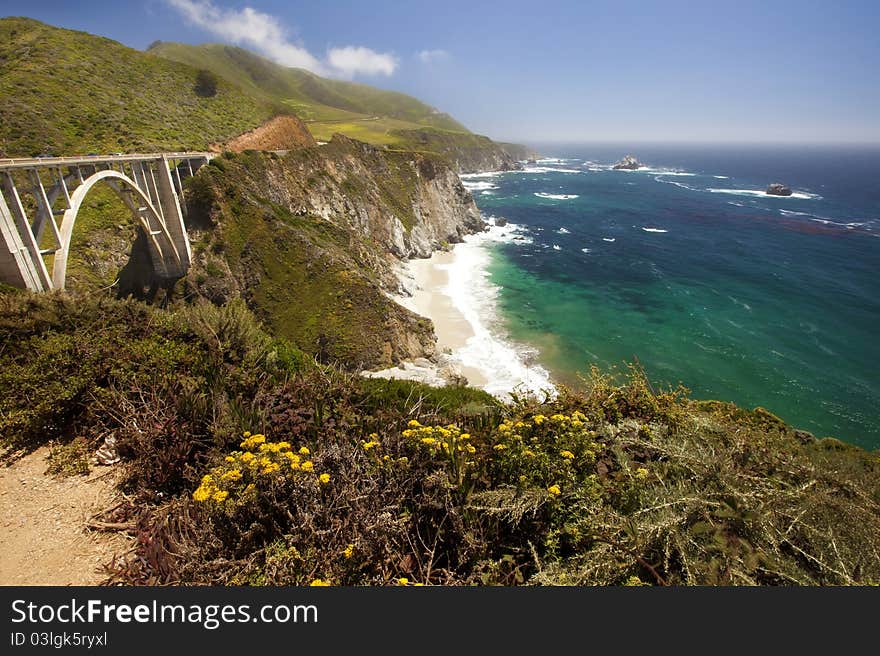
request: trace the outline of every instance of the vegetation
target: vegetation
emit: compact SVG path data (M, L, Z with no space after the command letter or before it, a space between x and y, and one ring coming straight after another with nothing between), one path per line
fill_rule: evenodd
M197 46L160 41L147 51L151 54L197 68L209 70L252 94L261 96L267 100L284 102L305 121L368 120L374 117L396 119L412 127L427 126L463 132L467 132L466 128L450 117L408 95L347 81L322 78L306 70L286 67L241 48L220 44L208 44Z
M251 152L219 158L188 183L189 225L199 229L192 234L196 263L182 284L185 295L205 297L219 304L240 293L269 328L325 362L335 362L355 371L375 365L390 366L401 358L419 356L407 343L428 351L434 345L430 322L403 309L383 293L382 274L388 272L387 243L379 243L377 226L349 224L349 208L357 207L361 216L372 216L371 220L384 225L393 214L409 228L415 221L412 197L419 184L419 172L413 165L413 156L379 151L342 138L323 148L302 149L283 158ZM310 211L316 198L334 211L331 221Z
M80 32L56 28L26 18L4 18L0 20L0 96L5 100L0 107L0 156L29 156L40 154L66 155L123 151L204 150L212 143L226 140L255 127L286 108L246 92L227 81L218 79L214 94L198 93L197 69L130 49L116 42Z
M833 440L816 440L761 410L747 411L728 404L693 402L683 389L653 390L642 372L634 368L623 382L594 371L581 392L563 390L557 399L517 399L506 405L470 388L432 388L408 382L367 380L316 364L291 345L268 336L241 302L162 311L131 301L17 293L0 296L1 386L0 428L8 446L29 449L49 440L72 441L66 461L75 463L86 439L93 449L102 436L113 432L124 458L123 488L132 502L114 510L113 522L136 523L139 538L133 552L107 569L109 583L332 584L339 585L502 584L863 584L880 582L880 457Z

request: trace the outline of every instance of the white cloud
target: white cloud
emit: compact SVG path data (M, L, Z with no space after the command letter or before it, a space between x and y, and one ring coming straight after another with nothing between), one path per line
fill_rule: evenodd
M417 53L417 58L423 63L427 64L447 60L450 56L448 52L442 49L430 49L426 50L423 50Z
M342 48L331 48L328 52L328 62L334 68L349 76L359 73L370 75L392 75L397 67L398 63L397 59L390 54L378 53L368 48L362 47L347 46Z
M320 75L341 75L349 77L358 74L391 76L399 63L393 55L376 52L368 48L351 46L328 49L326 62L320 60L303 47L290 40L284 27L276 17L248 7L238 10L217 7L211 0L165 0L168 4L182 14L187 21L232 43L251 47L280 64L287 66L303 68Z

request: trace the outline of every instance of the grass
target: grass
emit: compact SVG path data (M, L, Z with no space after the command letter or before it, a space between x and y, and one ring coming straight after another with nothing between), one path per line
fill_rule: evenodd
M4 156L29 156L41 153L64 155L126 151L205 150L210 143L223 141L255 127L283 109L277 104L253 95L228 82L221 81L213 97L200 97L195 90L197 69L140 52L110 40L80 32L56 28L26 18L4 18L0 20L0 96L5 100L0 107L0 153Z

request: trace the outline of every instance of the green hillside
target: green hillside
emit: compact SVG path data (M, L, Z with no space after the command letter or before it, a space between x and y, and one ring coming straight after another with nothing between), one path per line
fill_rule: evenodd
M213 95L196 93L196 70L186 65L154 57L102 37L53 27L27 18L0 18L0 139L0 155L25 156L41 153L63 155L96 152L205 149L209 143L224 140L253 128L282 109L262 97L254 96L220 79Z
M295 111L310 126L317 139L326 139L336 131L377 143L391 143L391 139L382 138L391 130L411 129L430 127L466 133L466 128L451 117L408 95L342 80L325 79L305 70L285 67L241 48L220 44L194 46L176 43L156 42L147 51L152 54L201 69L206 69L267 100L279 101Z

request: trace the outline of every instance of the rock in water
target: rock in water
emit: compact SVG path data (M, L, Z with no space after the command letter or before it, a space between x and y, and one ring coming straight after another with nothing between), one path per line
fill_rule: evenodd
M768 195L783 196L792 196L792 190L788 187L780 183L773 183L768 186L765 193Z
M637 158L631 155L627 155L611 167L616 170L637 170L643 166L638 160Z

